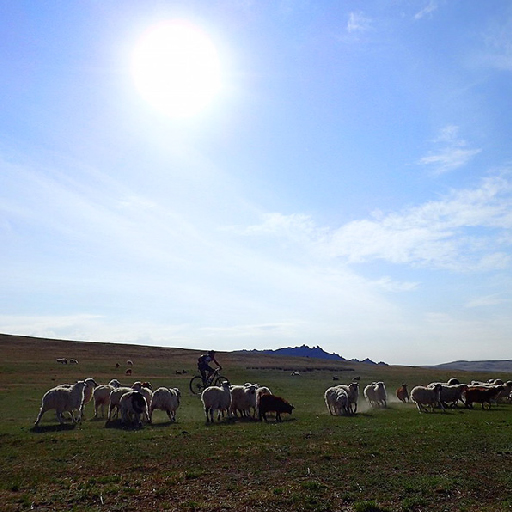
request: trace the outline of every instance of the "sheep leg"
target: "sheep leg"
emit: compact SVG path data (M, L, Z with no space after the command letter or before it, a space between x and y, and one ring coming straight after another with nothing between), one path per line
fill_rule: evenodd
M37 427L45 411L44 411L42 407L41 408L35 422L35 426Z

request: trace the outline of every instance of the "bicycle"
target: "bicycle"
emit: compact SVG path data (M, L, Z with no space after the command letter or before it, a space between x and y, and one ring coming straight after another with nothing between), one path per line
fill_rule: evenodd
M197 375L191 378L189 385L190 391L195 395L200 395L204 389L208 387L213 385L218 386L222 385L223 382L229 380L219 374L220 369L216 368L212 374L206 379L206 386L203 382L203 379L201 375Z

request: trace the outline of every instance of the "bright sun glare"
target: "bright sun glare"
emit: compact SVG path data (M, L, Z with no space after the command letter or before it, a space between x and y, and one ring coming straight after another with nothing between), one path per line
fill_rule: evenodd
M174 117L185 117L193 115L208 105L220 89L220 67L219 60L215 47L206 34L196 27L183 21L167 21L152 27L138 41L133 55L132 72L137 90L148 102L161 112Z

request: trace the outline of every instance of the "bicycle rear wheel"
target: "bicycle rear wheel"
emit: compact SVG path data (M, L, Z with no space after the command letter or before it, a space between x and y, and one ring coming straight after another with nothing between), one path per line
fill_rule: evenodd
M204 389L203 381L202 380L201 376L195 376L190 380L189 387L190 391L194 394L196 395L200 395Z
M220 375L218 375L215 379L213 385L218 386L222 386L222 384L224 381L228 381L228 379Z

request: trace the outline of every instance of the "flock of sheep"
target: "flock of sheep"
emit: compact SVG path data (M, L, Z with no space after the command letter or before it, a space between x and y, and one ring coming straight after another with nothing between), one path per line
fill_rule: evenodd
M137 381L130 387L121 386L117 379L112 379L107 385L99 385L92 377L75 383L56 386L44 394L40 410L35 422L37 428L45 411L54 410L59 423L65 423L64 413L68 413L74 423L81 421L86 404L94 399L94 417L105 416L105 407L108 407L108 421L116 420L121 412L121 422L125 425L141 426L143 420L152 423L154 409L165 411L170 421L176 421L176 414L182 394L178 388L159 387L154 392L150 383ZM281 397L275 397L268 387L255 384L233 385L226 381L220 386L211 386L202 391L201 398L207 422L213 422L217 413L217 419L238 417L266 419L267 412L273 412L279 422L281 413L292 414L293 406ZM490 379L487 383L474 381L469 384L462 384L455 378L445 383L435 382L425 386L416 386L409 392L405 384L396 390L396 397L403 402L412 401L421 413L455 406L460 402L466 407L472 407L476 403L491 405L501 400L512 401L512 381L504 382L498 379ZM359 398L359 383L355 381L349 384L342 384L330 387L324 392L324 399L329 415L356 415ZM374 382L364 387L363 396L371 407L386 407L389 400L384 382Z
M496 403L502 400L512 401L512 381L504 382L500 379L491 379L487 382L473 381L469 384L461 384L458 379L452 378L447 383L434 382L426 386L416 386L409 392L405 383L396 390L396 397L404 403L409 401L414 402L420 412L432 412L436 409L444 410L449 407L456 407L460 401L466 408L472 408L474 403L480 403L482 408L487 404L490 408L492 403ZM327 409L331 415L351 415L356 413L359 394L359 386L356 381L348 385L342 384L328 388L323 395ZM373 382L365 387L363 393L366 400L371 407L386 407L388 399L386 388L384 382Z
M180 404L181 393L178 388L159 387L154 392L150 383L137 381L130 387L121 386L117 379L112 379L107 385L100 385L91 377L71 385L67 384L54 387L43 395L41 407L35 423L37 428L45 411L55 410L57 421L62 425L65 420L64 413L69 413L72 421L78 423L82 419L85 405L94 400L94 417L105 416L105 408L108 407L108 421L116 420L121 412L121 421L124 425L141 426L142 420L152 424L153 413L156 409L165 411L170 421L176 421L176 412ZM215 412L219 421L226 413L228 417L256 417L256 412L261 406L261 397L273 394L268 387L249 383L242 385L231 385L226 381L220 386L211 386L202 391L201 398L207 422L214 421ZM279 411L274 411L279 420ZM274 407L267 404L266 409ZM283 399L275 397L285 403Z

